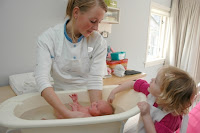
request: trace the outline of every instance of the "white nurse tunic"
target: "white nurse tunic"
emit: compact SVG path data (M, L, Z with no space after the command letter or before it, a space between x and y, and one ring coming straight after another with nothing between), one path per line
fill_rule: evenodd
M50 28L46 31L38 38L37 53L37 57L35 73L35 77L40 93L47 87L52 87L49 78L50 73L54 81L54 86L53 86L55 90L81 89L81 88L101 90L103 85L102 78L106 71L106 62L107 46L106 42L102 36L98 32L94 31L88 38L81 36L77 43L72 43L70 38L67 36L66 27L66 23L65 23L54 26L56 27Z

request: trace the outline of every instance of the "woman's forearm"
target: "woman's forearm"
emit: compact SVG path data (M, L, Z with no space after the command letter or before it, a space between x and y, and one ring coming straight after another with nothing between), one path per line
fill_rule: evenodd
M49 87L45 89L42 91L42 96L55 110L61 115L65 118L71 118L70 114L71 112L60 100L58 96L56 94L52 87Z
M89 94L90 100L91 103L99 100L102 100L102 90L88 90Z

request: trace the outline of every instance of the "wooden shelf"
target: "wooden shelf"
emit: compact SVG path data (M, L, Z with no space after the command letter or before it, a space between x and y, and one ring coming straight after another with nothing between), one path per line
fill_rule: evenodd
M134 80L141 78L144 78L146 75L146 73L140 73L142 74L128 75L127 75L123 77L118 77L114 75L112 75L112 77L104 79L103 80L103 85L118 85L122 83L127 81Z
M16 95L13 90L12 90L10 86L3 86L5 87L0 87L0 103L1 103L10 98L16 96Z

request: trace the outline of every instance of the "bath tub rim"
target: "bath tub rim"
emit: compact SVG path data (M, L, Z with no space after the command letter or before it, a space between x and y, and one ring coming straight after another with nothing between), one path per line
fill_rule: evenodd
M39 94L36 92L34 93L24 94L22 98L18 101L18 99L16 102L17 97L14 97L7 100L0 104L0 118L9 118L6 120L0 120L0 126L16 129L34 128L43 127L49 127L68 126L72 126L83 125L94 124L107 123L119 121L125 121L129 118L139 113L139 109L136 105L133 109L132 107L131 109L121 113L103 116L93 117L81 118L63 119L43 120L30 120L22 119L14 115L13 111L17 104L18 106L19 102L23 102L21 100L25 99L31 95L32 96L36 96ZM67 93L73 93L80 92L80 90L72 90L71 91L67 91ZM12 108L10 109L12 110L6 110L1 108L7 108L8 106ZM66 91L58 91L60 92L55 92L58 93L66 93ZM12 102L12 104L8 104L11 102ZM87 91L85 90L81 90L82 91ZM8 113L7 111L8 111L10 112ZM143 100L143 95L142 98Z

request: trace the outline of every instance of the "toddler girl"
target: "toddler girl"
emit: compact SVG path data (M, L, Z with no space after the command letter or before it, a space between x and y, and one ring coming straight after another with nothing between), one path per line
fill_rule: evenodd
M151 80L149 85L145 80L140 79L136 81L130 81L118 86L111 92L108 98L108 102L112 103L114 99L116 93L132 88L134 88L135 91L144 93L147 97L147 102L138 102L138 106L141 112L140 115L140 120L138 121L138 125L136 130L132 128L126 131L125 133L137 132L142 133L146 133L144 132L151 133L173 133L180 127L182 120L182 116L188 113L188 110L191 105L196 94L197 90L194 80L185 72L175 67L163 67L158 73L156 77Z

